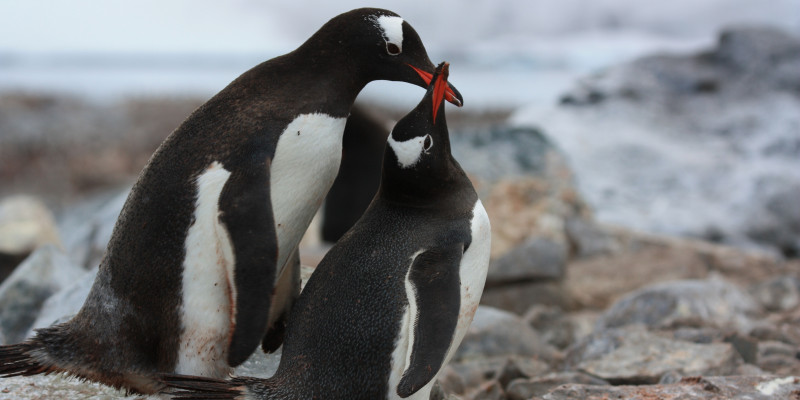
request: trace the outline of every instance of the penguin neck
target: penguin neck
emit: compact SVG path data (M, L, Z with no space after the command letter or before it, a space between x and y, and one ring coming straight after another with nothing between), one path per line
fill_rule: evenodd
M359 59L342 51L320 50L318 46L313 46L309 43L305 43L294 51L285 55L287 61L286 66L292 69L285 74L300 79L313 79L313 89L320 97L319 101L352 104L360 92L371 80L364 71Z
M384 160L381 183L376 197L391 203L396 203L419 208L431 208L443 203L451 203L452 199L462 196L463 188L471 188L468 178L456 160L449 154L432 168L403 168L398 165L392 150L387 148Z
M357 74L359 69L351 62L343 61L341 57L324 57L301 47L294 51L265 62L253 68L242 76L234 83L239 93L255 102L268 101L276 96L276 91L283 94L285 100L284 105L294 104L296 113L323 113L335 117L347 117L356 98L368 81Z

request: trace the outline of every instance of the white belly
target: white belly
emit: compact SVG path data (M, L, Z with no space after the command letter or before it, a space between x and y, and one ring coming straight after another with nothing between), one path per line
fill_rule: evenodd
M232 324L231 307L231 299L234 295L232 283L233 279L234 253L227 230L219 221L219 197L226 182L231 174L219 162L214 162L196 180L197 197L194 214L194 224L189 228L185 243L184 271L182 277L182 309L180 313L183 326L176 372L182 374L224 378L230 370L227 363L227 344Z
M185 245L181 319L183 327L176 373L223 378L231 371L227 363L227 348L233 324L231 311L233 307L232 300L236 298L233 276L235 263L233 248L227 229L219 220L219 199L223 188L231 174L220 162L213 162L196 180L196 200L193 225L188 230ZM306 114L298 117L288 126L279 140L271 167L271 197L279 247L279 264L276 272L279 277L280 270L294 250L337 175L341 158L342 138L346 118L334 118L321 114Z
M342 140L346 118L336 118L323 114L302 114L289 124L279 139L271 166L270 187L273 212L279 247L277 278L290 255L299 242L338 174L342 151Z
M490 255L491 233L489 218L479 199L473 207L473 215L471 221L471 230L472 242L462 258L459 268L461 301L458 320L452 341L442 365L446 366L459 346L469 327L477 310L484 287L487 274ZM397 394L397 386L409 365L414 339L414 322L417 317L417 308L413 286L407 276L405 282L409 305L405 311L395 349L392 356L392 369L389 381L389 392L386 399L397 400L403 399ZM402 400L428 400L435 378L412 395ZM417 252L410 262L419 254Z

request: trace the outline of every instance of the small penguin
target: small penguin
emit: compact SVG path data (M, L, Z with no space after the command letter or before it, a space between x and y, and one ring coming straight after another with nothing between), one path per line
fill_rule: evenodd
M422 102L395 126L388 139L379 190L365 214L326 255L308 281L289 318L280 366L272 378L265 379L238 377L229 381L173 375L162 376L167 385L178 390L172 395L181 399L428 399L437 374L447 363L460 343L477 309L487 274L490 250L490 223L485 211L465 173L451 154L443 104L448 66L442 63Z
M90 294L79 313L68 322L40 330L24 343L0 347L0 376L13 376L60 372L138 393L156 393L163 387L156 374L175 373L224 378L261 344L269 352L281 345L285 316L299 292L298 243L335 178L340 163L344 125L356 96L367 83L376 80L395 80L428 87L434 68L418 35L409 24L392 11L363 7L332 18L295 51L265 62L244 73L198 109L164 141L139 176L120 215ZM455 88L448 88L446 98L459 105L464 101Z

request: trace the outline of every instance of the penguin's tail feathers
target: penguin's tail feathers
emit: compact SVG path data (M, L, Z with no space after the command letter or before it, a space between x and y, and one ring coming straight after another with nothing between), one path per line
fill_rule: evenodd
M33 354L36 349L36 345L26 342L17 344L0 346L0 376L4 377L23 376L29 376L38 374L56 372L56 369L51 366L42 364Z
M245 392L245 385L237 380L232 381L196 376L173 374L159 374L158 379L169 389L164 391L174 399L189 400L238 400L247 399Z

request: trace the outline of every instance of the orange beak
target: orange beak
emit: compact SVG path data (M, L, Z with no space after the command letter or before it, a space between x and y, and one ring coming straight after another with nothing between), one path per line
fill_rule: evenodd
M433 93L433 123L435 124L438 111L445 97L447 97L447 91L450 90L447 80L449 73L449 63L444 62L441 67L441 71L434 82Z
M449 102L459 107L463 106L460 100L459 100L454 91L450 88L449 84L445 81L445 99ZM408 65L417 72L418 75L422 78L426 85L429 85L434 74L429 73L411 65L407 64Z

